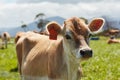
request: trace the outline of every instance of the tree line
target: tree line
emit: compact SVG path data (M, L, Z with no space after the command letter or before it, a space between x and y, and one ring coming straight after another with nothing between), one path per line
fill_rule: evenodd
M41 29L42 32L44 30L44 26L50 21L44 19L43 17L46 15L44 13L40 13L36 15L34 19L35 21L37 18L38 21L37 26L40 30ZM21 21L22 25L21 24L21 29L22 27L24 31L27 31L28 29L27 23L26 25L23 21Z

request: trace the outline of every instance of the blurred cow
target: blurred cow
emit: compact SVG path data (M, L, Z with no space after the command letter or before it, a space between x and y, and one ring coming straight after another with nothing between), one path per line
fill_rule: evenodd
M118 35L116 34L120 33L120 30L119 30L112 29L108 31L110 35Z
M15 36L15 44L16 44L17 59L18 59L18 69L21 75L22 56L23 56L23 52L22 52L23 51L23 42L26 37L30 37L31 35L33 38L34 36L36 34L37 36L39 36L39 34L32 31L28 31L28 32L19 32L16 34L16 36ZM33 43L36 43L37 40L40 39L38 38L37 39L35 38L35 41L33 41ZM32 45L32 47L35 47ZM31 46L28 46L28 48ZM36 36L35 37L36 37ZM33 39L34 39L34 38ZM29 44L28 45L29 45Z
M7 32L3 32L1 36L3 47L3 48L7 48L8 42L9 42L11 37L9 33Z
M91 48L88 46L89 40L89 35L90 33L94 33L100 29L101 29L104 23L104 19L98 18L95 19L91 21L92 22L88 25L87 25L80 19L76 17L72 17L74 18L67 19L64 23L64 27L62 29L61 27L58 23L54 22L49 22L51 23L47 24L47 31L49 32L49 36L45 35L41 35L36 33L26 33L20 37L18 39L16 36L16 49L18 57L19 64L21 72L22 79L27 80L40 80L38 79L47 80L45 79L54 80L78 80L81 76L81 68L77 68L79 67L79 60L82 59L87 59L91 57L92 57L93 52ZM18 36L18 35L19 34L15 35Z
M115 37L111 37L107 42L108 44L119 43L120 43L120 40L118 39L113 38Z

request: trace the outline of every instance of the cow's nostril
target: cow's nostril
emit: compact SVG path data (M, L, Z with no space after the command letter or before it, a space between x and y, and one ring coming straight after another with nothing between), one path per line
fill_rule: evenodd
M88 49L82 49L84 50L80 50L80 55L83 57L92 57L93 53L93 51Z
M93 54L93 52L94 51L90 50L89 49L88 54L91 58Z
M85 51L84 50L80 50L80 53L83 57L85 55Z

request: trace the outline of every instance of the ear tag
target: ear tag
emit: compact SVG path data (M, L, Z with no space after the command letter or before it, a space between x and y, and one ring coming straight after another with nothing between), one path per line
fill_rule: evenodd
M49 39L53 40L57 40L57 35L58 35L57 31L53 28L52 27L49 31L50 35L49 34Z

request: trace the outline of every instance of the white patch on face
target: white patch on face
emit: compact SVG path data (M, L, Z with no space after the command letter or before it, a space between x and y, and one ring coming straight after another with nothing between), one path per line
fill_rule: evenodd
M69 53L78 59L84 58L83 57L80 52L82 49L87 49L88 47L88 46L84 46L80 48L75 49L75 44L77 43L75 43L72 35L70 31L68 30L67 29L66 34L68 38L66 39L65 39L64 43L63 47L64 46L66 54L67 53ZM89 36L87 40L86 40L88 45L89 45ZM69 40L69 38L70 36L71 38ZM66 38L66 36L64 37ZM69 37L68 37L68 36L69 36Z
M65 38L63 43L63 46L65 50L65 52L68 52L69 53L71 48L70 48L71 46L70 46L70 43L73 43L71 41L72 40L72 36L71 33L69 32L69 30L66 30L66 33L64 38ZM67 35L67 36L66 36ZM69 36L69 37L68 36ZM68 39L69 38L69 39Z
M82 57L80 54L80 50L78 49L76 49L72 51L72 54L78 59Z
M74 48L75 44L75 42L71 40L73 40L72 37L73 39L72 35L68 29L66 32L66 35L70 36L72 38L70 39L65 39L65 44L63 45L66 51L66 53L70 53L70 55L72 55L76 57L78 60L81 56L79 53L79 48L77 49ZM66 36L64 37L66 38ZM66 43L67 43L67 44L66 45Z

